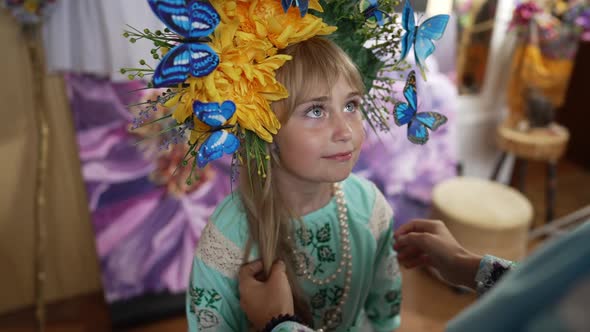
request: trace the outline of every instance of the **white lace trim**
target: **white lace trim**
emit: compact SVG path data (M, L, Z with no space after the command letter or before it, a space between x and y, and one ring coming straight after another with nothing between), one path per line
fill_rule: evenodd
M373 236L377 241L382 233L386 231L389 226L391 219L393 216L393 211L391 207L385 198L375 186L375 200L372 214L371 218L369 222L369 227Z
M239 269L243 262L243 255L242 251L238 246L228 239L220 232L216 226L209 222L204 229L201 235L195 254L199 258L207 265L217 270L224 275L233 279L237 278Z
M385 269L386 276L388 276L391 280L395 280L397 278L401 276L401 272L399 266L398 260L396 255L390 255L387 259L385 263L386 264Z

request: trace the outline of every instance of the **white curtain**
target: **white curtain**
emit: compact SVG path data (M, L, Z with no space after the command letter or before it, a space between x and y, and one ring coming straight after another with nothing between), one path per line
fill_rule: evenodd
M165 28L152 12L146 0L59 0L55 10L45 23L44 30L44 42L46 50L48 70L53 71L67 71L81 73L89 73L109 78L113 80L127 80L126 75L120 74L120 68L125 67L138 67L138 61L143 58L152 66L156 63L150 56L150 50L154 45L146 40L141 40L136 43L132 44L122 36L127 24L141 30L148 28L152 30Z

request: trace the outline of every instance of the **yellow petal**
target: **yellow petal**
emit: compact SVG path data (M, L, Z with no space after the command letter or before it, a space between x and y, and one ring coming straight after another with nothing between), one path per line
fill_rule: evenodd
M178 93L164 103L164 106L167 108L172 108L177 105L182 95L182 93Z
M182 100L177 104L177 106L175 110L174 109L173 117L177 122L178 123L184 123L187 118L192 114L192 103L190 104Z
M276 39L275 42L276 46L280 49L285 48L288 44L288 40L291 36L293 34L293 30L294 30L293 26L287 26L282 32Z
M310 0L309 3L309 8L315 10L319 12L323 12L323 8L321 6L319 2L319 0Z

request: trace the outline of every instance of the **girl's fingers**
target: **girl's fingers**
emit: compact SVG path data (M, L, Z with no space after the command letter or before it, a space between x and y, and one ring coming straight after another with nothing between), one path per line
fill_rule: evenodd
M255 276L263 270L263 265L261 260L256 260L256 261L242 265L240 268L239 273L239 277L240 281L248 279L255 279Z
M404 224L398 228L394 235L396 239L400 236L410 233L436 233L436 228L440 227L441 221L437 220L421 219L416 219Z
M427 255L421 255L411 258L413 259L409 259L401 261L400 262L405 268L410 269L423 266L427 266L429 262L429 259Z
M398 260L402 260L417 256L420 256L424 254L424 252L418 248L414 247L407 247L399 251L397 256Z

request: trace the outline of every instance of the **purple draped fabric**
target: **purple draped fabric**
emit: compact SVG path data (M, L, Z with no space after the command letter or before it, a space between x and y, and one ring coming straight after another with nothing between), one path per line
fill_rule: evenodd
M227 159L211 165L205 180L200 182L194 189L186 193L171 192L165 184L153 182L153 174L162 158L167 158L165 153L156 155L146 153L137 142L137 138L128 129L133 116L126 106L146 99L143 92L132 92L143 87L142 82L114 83L110 81L82 75L68 75L67 79L68 91L74 117L83 175L87 190L106 298L110 302L158 291L182 292L186 288L194 249L203 227L219 201L230 192L230 179Z

